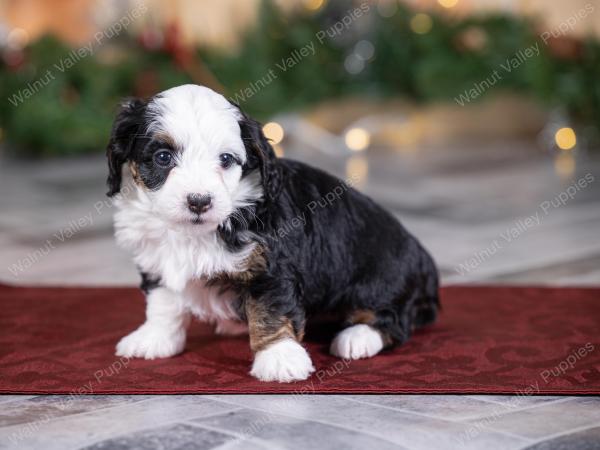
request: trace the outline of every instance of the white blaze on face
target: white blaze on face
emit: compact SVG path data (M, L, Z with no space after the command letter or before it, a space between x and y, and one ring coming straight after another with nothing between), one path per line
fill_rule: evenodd
M238 204L240 195L244 195L249 188L240 182L242 169L238 163L226 169L221 166L219 156L224 153L230 153L243 164L246 160L246 151L240 135L240 128L238 122L241 118L240 112L222 96L207 88L193 85L184 85L166 91L158 96L149 104L148 109L152 119L147 131L153 134L164 134L176 145L175 160L176 164L169 174L165 183L156 191L150 193L156 212L167 220L178 223L189 223L194 218L187 207L187 198L188 194L210 195L212 199L212 207L202 215L203 226L214 229L230 215Z

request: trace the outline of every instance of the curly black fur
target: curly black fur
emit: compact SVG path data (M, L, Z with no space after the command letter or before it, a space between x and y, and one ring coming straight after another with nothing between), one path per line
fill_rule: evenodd
M252 214L246 214L248 221L234 222L233 228L220 236L233 248L240 246L235 237L249 227L265 251L266 269L242 283L232 282L243 298L255 298L267 304L272 315L289 317L298 332L303 327L306 318L325 312L338 312L350 317L355 310L372 311L374 319L370 324L381 331L388 339L388 345L406 342L413 329L435 321L439 306L437 269L431 257L413 236L389 213L347 183L320 170L299 162L276 157L256 122L246 117L240 125L250 161L247 173L259 167L267 193L265 201L256 205Z

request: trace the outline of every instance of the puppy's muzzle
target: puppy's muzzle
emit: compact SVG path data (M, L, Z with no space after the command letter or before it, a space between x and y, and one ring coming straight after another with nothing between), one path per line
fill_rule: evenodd
M191 194L187 194L187 200L188 208L192 213L197 214L203 214L211 208L212 204L212 197L209 195Z

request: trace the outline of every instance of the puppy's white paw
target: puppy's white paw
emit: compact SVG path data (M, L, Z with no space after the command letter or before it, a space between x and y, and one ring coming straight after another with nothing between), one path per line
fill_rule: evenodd
M241 335L248 334L248 325L244 322L224 319L217 322L215 332L220 335L233 336L237 336Z
M334 355L346 359L354 359L367 358L375 355L384 348L383 341L380 333L369 325L363 324L358 324L347 328L342 331L336 336L331 345L330 352Z
M289 337L274 343L265 349L257 352L253 364L250 374L258 379L262 381L268 381L289 382L307 379L314 370L311 360L307 352L299 343Z
M170 357L182 352L185 346L186 338L186 334L184 329L174 331L166 330L155 325L144 324L135 331L121 339L116 348L116 355L129 358L136 357L148 359L165 358Z

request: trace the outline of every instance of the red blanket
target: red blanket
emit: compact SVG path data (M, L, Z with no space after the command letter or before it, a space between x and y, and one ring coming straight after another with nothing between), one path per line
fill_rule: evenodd
M149 361L115 357L114 348L119 339L140 325L144 318L144 300L136 288L21 288L0 286L0 393L62 393L77 394L120 393L479 393L501 393L523 395L548 394L600 394L600 289L489 287L449 287L442 290L442 312L437 323L416 333L406 345L365 360L343 361L327 354L332 330L323 324L308 330L306 343L317 370L310 379L292 384L262 383L248 375L251 357L246 337L232 338L216 336L209 327L197 323L192 326L185 352L173 358Z

